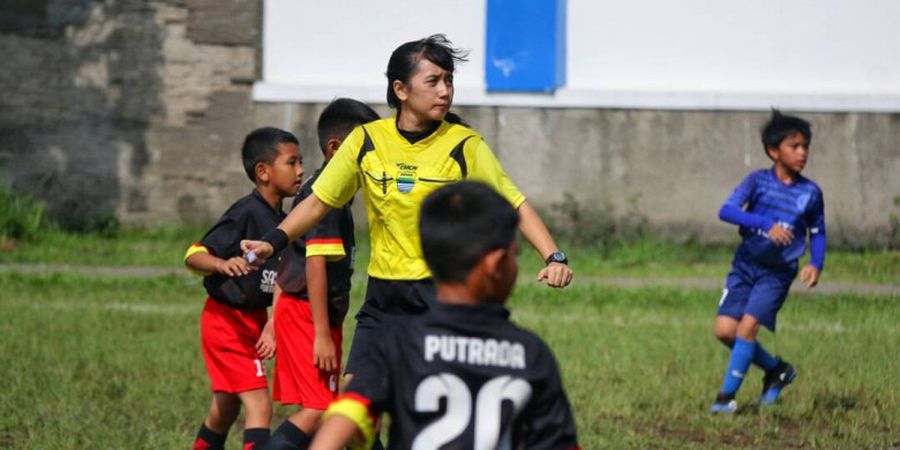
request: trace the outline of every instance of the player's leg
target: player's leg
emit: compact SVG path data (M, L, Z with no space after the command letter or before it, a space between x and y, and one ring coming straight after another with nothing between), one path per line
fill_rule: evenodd
M739 320L730 316L720 315L716 317L715 324L714 333L717 339L727 347L732 348L736 337Z
M742 383L753 360L756 346L755 340L759 325L755 317L746 313L741 319L738 325L737 334L731 352L727 369L725 373L720 391L712 408L712 412L734 412L736 406L735 397Z
M254 449L258 450L263 448L269 440L270 434L269 425L271 420L272 410L272 405L268 389L264 388L242 392L238 394L241 402L245 408L245 426L243 442L243 447L245 450Z
M204 361L210 381L213 396L209 412L194 441L194 449L210 449L217 450L223 448L229 429L237 418L240 411L240 399L233 393L231 381L228 375L228 353L222 351L222 343L230 340L233 323L233 311L229 308L210 298L206 301L201 317L201 348Z
M365 313L361 307L360 313L356 315L357 324L352 341L342 382L342 386L346 386L352 381L354 372L360 368L360 360L368 351L369 344L375 342L374 339L377 339L377 327L380 320L371 315ZM372 446L372 450L384 450L384 446L377 437ZM376 438L380 433L381 419L379 417L376 422L375 427Z
M370 277L368 281L365 301L356 316L357 324L347 360L343 381L344 386L349 384L357 370L365 370L361 362L370 351L369 346L379 338L379 329L386 315L410 315L423 313L436 299L435 287L431 280L400 281L382 280ZM376 437L371 450L384 450L384 445ZM376 421L375 430L377 436L380 432L382 422L380 416Z
M752 314L759 319L758 323L775 332L777 314L783 305L793 280L796 276L797 270L796 264L780 268L771 268L762 276L752 292L750 301L748 305L748 313ZM778 398L783 388L790 384L796 378L797 372L792 365L770 354L763 349L762 345L757 342L757 354L764 354L766 358L758 357L763 362L759 365L766 373L763 379L763 391L757 403L768 404L774 403Z
M240 409L240 401L237 395L229 393L221 392L214 392L212 401L208 415L203 424L198 432L193 445L193 450L223 450L228 431L239 415Z
M331 372L320 371L314 364L314 347L316 336L312 313L308 302L301 300L294 300L287 302L279 302L279 307L283 303L291 307L278 319L289 317L291 321L291 329L287 330L289 339L284 348L289 350L292 358L285 360L282 373L291 379L289 398L292 402L304 406L301 410L283 422L273 435L267 450L295 450L308 448L314 434L321 424L321 419L329 404L337 397L340 368ZM342 326L330 326L330 337L335 346L338 362L342 357L342 345L343 337Z
M753 275L752 266L748 264L739 255L734 258L731 270L726 279L726 284L718 305L715 329L716 338L731 349L728 366L723 379L722 387L717 394L714 402L710 409L713 413L734 413L738 407L734 398L736 390L734 380L736 373L733 372L735 366L742 365L746 358L748 366L753 354L753 349L743 345L737 345L739 329L753 285ZM741 372L747 372L745 367Z

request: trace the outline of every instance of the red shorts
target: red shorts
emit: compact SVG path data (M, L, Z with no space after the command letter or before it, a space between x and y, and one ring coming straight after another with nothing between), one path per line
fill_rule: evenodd
M202 351L211 383L211 391L218 392L237 393L259 389L263 389L268 387L263 360L258 355L255 347L267 320L266 308L244 310L233 308L208 297L201 316L201 335Z
M275 331L277 352L273 382L273 399L283 404L298 404L306 408L325 410L333 399L337 397L340 369L333 372L324 372L313 366L314 354L313 349L315 334L315 329L309 302L293 297L283 291L275 305ZM331 326L331 335L336 348L339 365L342 357L342 328Z

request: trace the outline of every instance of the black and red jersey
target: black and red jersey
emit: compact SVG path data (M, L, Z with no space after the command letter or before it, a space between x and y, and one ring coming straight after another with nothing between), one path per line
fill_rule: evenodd
M251 193L235 202L223 215L219 220L204 236L198 244L215 256L226 260L243 254L240 248L240 241L245 239L258 240L266 233L275 228L286 216L282 210L272 208L255 188ZM204 285L210 297L220 302L236 308L263 308L271 305L277 266L277 258L270 258L259 270L251 271L247 276L231 277L219 274L211 274L204 277Z
M354 224L350 204L333 209L305 235L293 241L284 252L278 270L277 282L283 291L298 299L308 299L306 269L306 258L312 256L324 256L326 260L328 307L329 320L332 326L337 326L342 323L349 307L349 297L355 252ZM322 171L320 168L303 187L293 203L294 208L312 193L312 186Z
M328 412L345 415L365 429L365 421L384 411L391 416L389 449L429 448L438 449L569 449L578 448L574 418L562 384L556 361L548 346L536 335L513 324L508 318L509 313L503 306L490 304L462 305L439 303L423 315L402 317L385 322L383 339L373 345L371 353L364 356L345 392L332 406ZM365 411L369 414L353 418L353 411Z

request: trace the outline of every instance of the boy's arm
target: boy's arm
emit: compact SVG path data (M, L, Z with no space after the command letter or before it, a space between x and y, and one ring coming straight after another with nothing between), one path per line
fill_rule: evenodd
M354 446L350 445L351 441L362 441L362 436L355 422L342 415L332 415L325 421L316 433L313 441L310 447L311 450L338 450L346 448L356 449L357 448L367 448L362 446Z
M740 207L727 202L720 207L719 216L720 220L736 225L743 226L747 228L756 228L769 231L776 223L772 220L763 216L747 212Z
M801 281L806 282L808 289L817 285L821 273L824 268L827 238L825 230L824 203L821 192L819 192L818 198L811 212L811 220L809 220L810 244L810 259L808 264L802 270L800 276Z
M764 230L772 241L778 245L788 245L794 238L793 233L768 217L748 212L743 207L747 204L755 189L758 172L754 172L749 175L738 185L719 210L719 217L722 221L747 228Z
M255 269L248 264L245 258L237 256L226 260L218 257L212 254L201 244L196 244L187 250L184 261L187 267L193 271L203 275L207 275L215 273L233 277L247 275L250 271Z
M748 212L743 209L750 199L754 191L755 191L757 172L753 172L744 178L725 201L719 211L719 218L723 221L748 228L756 228L768 231L775 225L774 221L766 217Z
M820 189L817 193L816 200L810 212L809 226L810 238L810 265L814 266L819 272L823 271L826 251L826 234L824 204L824 199Z
M276 352L275 329L275 316L276 304L281 293L281 289L277 282L274 285L271 313L263 329L255 347L259 356L264 359L270 359L274 357Z
M313 365L323 371L330 372L338 370L339 365L335 345L332 339L328 313L326 256L322 255L307 256L306 267L307 289L315 333L313 352L314 359Z

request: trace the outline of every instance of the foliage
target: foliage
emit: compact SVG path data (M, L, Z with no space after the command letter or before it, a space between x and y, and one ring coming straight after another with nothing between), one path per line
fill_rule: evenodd
M53 228L45 213L47 206L27 195L18 195L8 188L0 186L0 239L19 240L36 240L43 232Z

